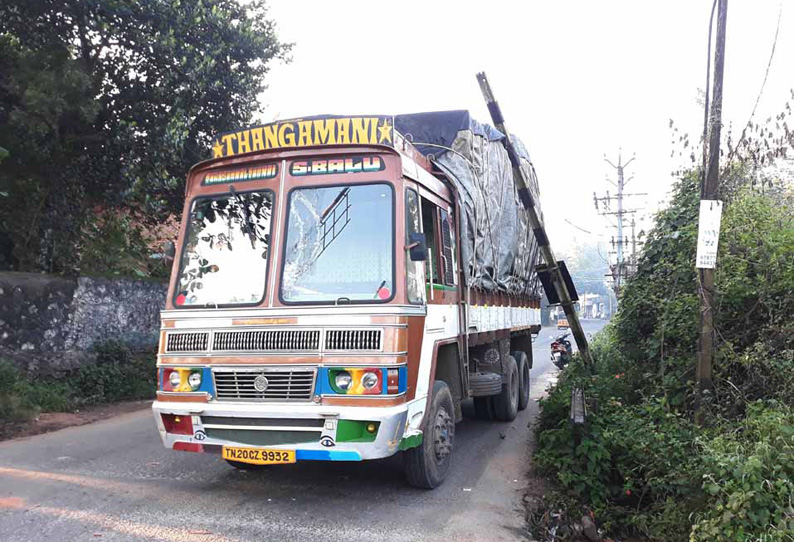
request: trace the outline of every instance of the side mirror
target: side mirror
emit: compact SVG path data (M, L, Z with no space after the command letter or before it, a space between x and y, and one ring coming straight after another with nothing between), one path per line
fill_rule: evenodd
M424 233L414 232L409 235L410 244L406 246L411 261L426 261L428 257L426 242L426 238Z
M168 241L164 243L164 253L166 260L173 260L175 257L175 246L172 241Z

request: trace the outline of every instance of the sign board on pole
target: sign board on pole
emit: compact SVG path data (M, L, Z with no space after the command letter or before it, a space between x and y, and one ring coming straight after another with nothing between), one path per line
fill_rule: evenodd
M716 265L721 218L723 202L716 200L700 200L699 223L696 260L696 268L705 268L714 269Z

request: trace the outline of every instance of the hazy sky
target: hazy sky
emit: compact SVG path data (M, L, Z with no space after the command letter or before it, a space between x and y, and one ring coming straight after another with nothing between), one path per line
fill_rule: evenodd
M635 176L627 190L650 193L649 198L637 198L638 204L653 210L672 185L670 173L683 162L670 154L681 145L672 145L670 118L696 142L703 127L698 89L704 89L708 22L711 0L539 1L509 2L450 2L401 0L397 2L269 0L282 40L295 42L292 64L275 66L269 77L269 89L262 97L265 121L315 114L386 114L467 108L480 121L490 121L474 75L484 69L500 103L509 128L526 143L539 176L543 210L553 244L560 252L576 238L584 242L589 236L565 223L563 217L599 235L611 236L605 220L597 215L592 202L593 192L615 191L604 179L615 172L603 161L604 153L615 162L621 146L625 158L637 154L626 174ZM749 117L764 78L781 6L782 18L775 56L756 119L780 112L794 82L794 0L730 0L725 80L724 120L741 128Z

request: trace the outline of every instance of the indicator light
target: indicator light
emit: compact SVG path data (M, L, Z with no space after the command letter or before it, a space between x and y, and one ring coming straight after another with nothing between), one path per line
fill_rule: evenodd
M400 370L397 368L391 368L387 370L387 394L395 394L399 393L399 374Z
M167 433L183 435L193 435L193 424L190 416L182 416L171 414L161 414L163 425Z

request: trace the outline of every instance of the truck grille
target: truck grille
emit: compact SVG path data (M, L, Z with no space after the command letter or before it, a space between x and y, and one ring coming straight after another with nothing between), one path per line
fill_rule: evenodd
M329 351L350 350L381 350L381 330L326 330L325 350Z
M215 369L213 372L215 380L216 398L220 401L311 401L316 373L313 369L266 369ZM267 381L266 389L259 391L255 388L254 382L259 376L264 376Z
M186 332L184 333L170 333L167 335L166 348L166 352L182 352L207 351L209 334L208 332Z
M278 351L302 352L319 350L320 336L320 330L260 330L256 331L219 331L214 333L213 351L255 351L259 352Z
M227 353L231 352L270 353L309 353L351 351L381 351L383 347L383 329L328 329L324 330L319 329L257 329L179 332L167 332L165 353L197 353L212 352Z

